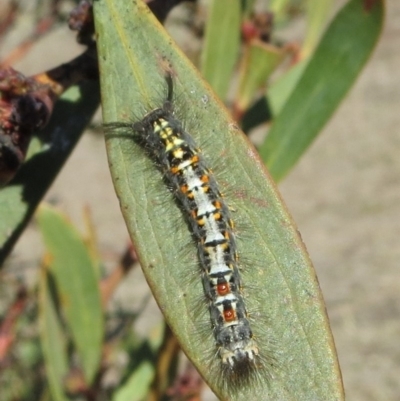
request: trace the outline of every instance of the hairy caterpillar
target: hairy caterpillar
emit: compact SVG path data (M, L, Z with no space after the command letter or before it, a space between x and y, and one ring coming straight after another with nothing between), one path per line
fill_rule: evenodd
M230 211L220 191L216 180L194 140L175 115L172 102L173 94L173 82L171 74L166 74L168 90L167 97L162 106L147 113L141 120L134 123L117 123L118 128L132 128L134 140L142 147L163 173L167 186L172 189L174 196L184 215L196 244L204 292L207 299L213 335L216 345L218 355L221 360L223 370L228 375L236 378L248 375L257 365L259 357L258 347L253 337L242 291L242 281L238 265L238 253L233 229L234 225Z

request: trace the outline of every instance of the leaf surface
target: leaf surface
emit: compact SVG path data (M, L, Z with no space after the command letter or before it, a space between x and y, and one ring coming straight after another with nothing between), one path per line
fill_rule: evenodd
M357 78L373 50L380 35L382 28L384 13L384 4L382 0L370 1L350 0L340 11L329 26L295 87L272 126L264 143L260 149L260 153L275 180L281 180L289 171L319 133L327 122Z
M79 356L84 375L88 384L90 385L99 367L101 355L104 332L103 316L96 264L91 258L90 251L76 230L64 217L54 210L43 205L39 210L38 217L39 224L46 247L51 257L50 270L54 276L60 301L60 307L64 313L67 325L71 332L74 343Z
M209 15L206 25L204 48L202 54L202 71L204 76L221 99L225 99L228 91L233 70L238 57L240 46L241 1L235 0L219 0L210 2Z
M202 150L214 172L229 205L236 211L232 213L240 232L238 247L241 258L245 298L250 312L254 311L252 325L262 354L267 358L273 352L279 366L265 366L251 385L229 386L221 378L221 370L201 282L196 249L184 217L174 201L157 168L133 140L131 132L109 131L106 137L110 167L123 214L146 278L161 309L185 352L220 399L238 401L263 399L280 400L343 400L343 394L339 369L323 301L314 271L297 231L273 183L257 154L205 82L142 2L119 2L103 0L95 2L95 20L99 48L104 122L135 121L147 111L162 106L165 96L165 70L173 71L175 82L177 114L183 119L186 127Z
M67 401L68 399L64 392L64 381L68 372L68 361L66 344L66 340L59 320L57 314L56 304L50 290L50 278L49 273L42 269L41 273L39 289L39 324L41 345L43 350L46 371L50 392L54 401Z

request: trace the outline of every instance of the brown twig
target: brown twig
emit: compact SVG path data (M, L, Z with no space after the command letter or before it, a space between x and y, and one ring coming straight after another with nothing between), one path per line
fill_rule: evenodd
M70 18L68 23L70 29L78 32L77 39L78 43L89 45L89 44L93 43L94 29L94 22L92 4L87 0L81 0L79 3L70 14Z
M114 269L112 273L106 278L101 281L100 285L100 289L103 308L105 308L115 290L122 280L131 269L137 261L137 256L132 244L130 244L126 249L120 260L118 265Z
M252 14L250 19L243 21L241 29L242 33L242 37L245 42L250 42L255 39L261 40L262 42L269 43L271 38L270 37L272 32L273 26L273 14L268 12Z
M16 0L12 0L7 6L7 10L3 16L0 22L0 40L2 40L4 35L6 31L10 29L14 23L15 22L19 6L18 2Z
M35 43L52 29L60 19L59 14L59 0L53 0L49 6L49 10L45 16L37 21L34 31L0 62L0 67L5 68L10 67L26 55ZM88 3L88 0L81 0L81 1L70 14L69 23L71 30L78 31L77 40L80 43L85 44L89 44L89 41L81 40L81 34L85 35L88 31L88 24L83 23L78 27L74 27L74 19L87 13L91 16L81 17L82 21L91 20L91 25L90 29L93 36L94 29L91 6L82 7L81 3ZM2 25L4 25L3 32L10 27L16 18L18 7L18 2L13 1L10 6L9 16L6 19ZM0 26L0 36L2 31L2 26Z
M178 342L167 324L165 322L165 328L163 342L158 352L156 364L156 374L151 387L150 394L148 398L149 401L156 401L162 399L162 397L170 387L171 380L174 380L175 376L178 354L180 350L180 347Z
M101 378L104 372L104 368L100 367L99 371L97 373L93 383L89 386L87 383L82 370L79 368L73 367L75 368L71 368L64 380L64 387L67 394L73 398L79 398L83 397L88 401L94 401L97 399L100 392L100 388Z
M88 0L81 0L77 7L70 13L69 26L78 32L77 38L79 42L84 43L89 46L84 53L71 61L48 71L29 77L24 76L10 67L0 71L0 89L1 93L0 104L0 186L7 184L14 176L25 159L27 149L34 131L43 128L49 120L56 102L61 94L72 85L76 84L84 80L98 78L97 54L94 39L94 27L92 11L92 6ZM165 1L151 0L148 5L160 21L163 21L171 9L183 0L169 0ZM47 30L52 23L51 20L43 20L37 27L35 37Z
M15 334L13 331L16 322L18 318L22 313L26 305L28 297L27 292L25 288L20 288L17 293L14 301L6 313L4 318L0 325L0 366L3 364L10 349L13 343L15 338Z
M53 16L46 16L38 22L33 33L28 38L21 42L18 46L3 59L0 64L1 68L6 68L11 66L19 60L25 56L32 47L38 40L42 36L49 32L54 25L56 21Z
M201 397L201 391L204 385L204 382L200 375L189 361L186 362L185 370L177 375L177 363L180 351L180 346L176 338L166 323L163 342L158 352L156 364L156 374L152 384L150 394L148 398L149 401L156 401L162 399L167 395L169 399L183 401L200 401Z
M204 386L204 382L202 378L198 372L191 363L187 361L185 370L180 374L177 377L174 383L174 385L167 390L167 395L171 397L173 400L186 401L201 401L201 392Z
M50 119L55 103L63 92L71 86L87 79L94 79L98 78L97 57L94 45L87 49L84 53L71 61L48 71L33 76L27 77L11 68L0 70L0 89L1 93L0 104L0 186L10 181L24 160L33 132L44 127Z
M34 131L43 128L49 120L56 102L61 94L71 86L85 80L98 78L97 54L95 45L93 41L94 29L92 13L92 9L87 0L83 0L71 14L69 22L71 28L77 31L78 41L88 44L88 48L81 55L69 62L45 72L29 77L24 76L10 67L0 70L0 89L1 93L0 104L0 186L4 185L12 179L18 169L25 159L27 149ZM38 24L35 34L31 40L47 31L54 21L54 15ZM9 65L9 58L5 64Z

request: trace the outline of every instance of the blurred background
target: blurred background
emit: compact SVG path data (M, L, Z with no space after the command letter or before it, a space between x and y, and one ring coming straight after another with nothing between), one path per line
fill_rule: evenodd
M354 401L395 401L400 399L400 235L400 1L388 0L387 5L387 17L383 33L370 61L330 122L293 170L279 185L283 197L297 224L315 267L325 299L341 367L347 399ZM83 228L83 208L88 207L95 226L100 251L107 268L124 250L128 243L128 235L111 182L102 135L97 132L88 132L82 139L45 198L64 211L78 227ZM0 314L5 311L20 281L29 288L34 288L44 248L40 236L33 221L19 240L0 275ZM41 35L21 57L17 56L12 66L26 75L34 74L69 60L82 51L66 24L59 23ZM0 46L0 58L8 57L35 24L33 9L38 5L26 1L23 11L10 32L4 33ZM135 310L147 292L147 286L139 269L134 269L116 291L114 302L120 307ZM145 308L151 318L136 325L145 335L160 315L154 303L150 300ZM130 293L130 283L135 282L135 287L140 279L143 293ZM301 22L294 21L292 28L288 28L289 35L296 36ZM0 367L0 384L8 380L6 366ZM0 14L5 10L8 0L0 0ZM66 13L70 10L71 2L64 1ZM7 401L15 398L3 398L0 390L0 401ZM30 350L22 350L20 356L24 357ZM36 2L44 7L46 2Z

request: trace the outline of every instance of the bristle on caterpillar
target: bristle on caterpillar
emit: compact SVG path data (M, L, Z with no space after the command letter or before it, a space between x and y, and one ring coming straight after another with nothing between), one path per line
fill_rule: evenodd
M168 89L166 99L161 107L151 110L141 120L129 125L134 134L133 138L146 152L163 174L166 185L170 188L190 228L192 237L196 244L204 292L208 305L212 331L216 346L216 353L221 362L222 375L235 381L248 378L252 371L260 365L259 349L254 338L242 292L242 281L238 263L238 254L234 231L234 223L231 217L231 211L222 195L217 182L203 155L192 136L184 129L184 125L175 115L173 105L173 78L168 74L166 80ZM127 123L121 123L116 127L128 127Z

